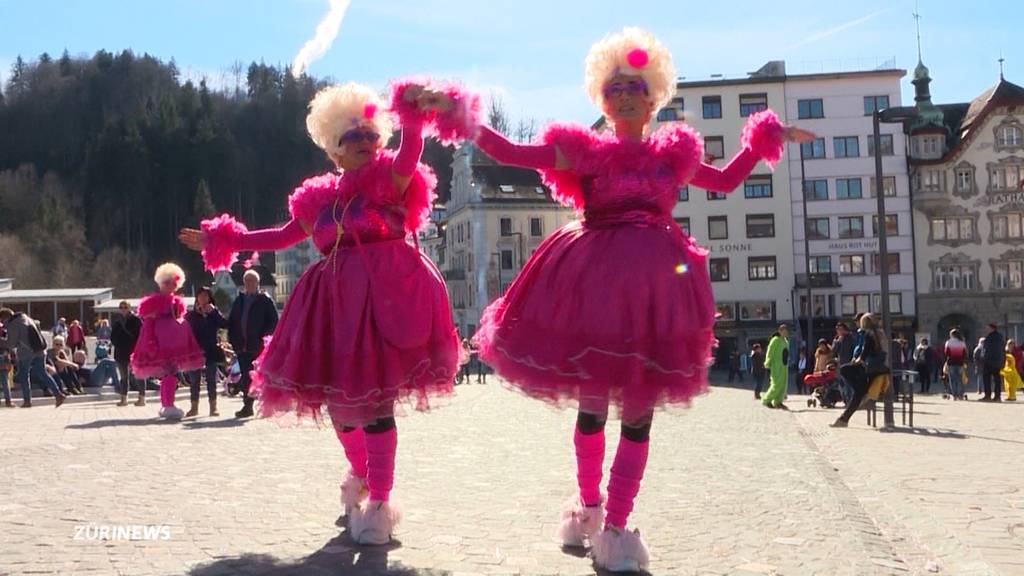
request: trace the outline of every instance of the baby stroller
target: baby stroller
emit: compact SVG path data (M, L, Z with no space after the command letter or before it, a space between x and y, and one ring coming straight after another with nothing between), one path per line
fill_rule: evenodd
M808 407L814 407L819 405L825 408L834 408L838 402L843 401L844 399L837 376L837 364L831 363L826 367L826 371L806 375L804 378L804 385L811 390L811 396L807 401Z

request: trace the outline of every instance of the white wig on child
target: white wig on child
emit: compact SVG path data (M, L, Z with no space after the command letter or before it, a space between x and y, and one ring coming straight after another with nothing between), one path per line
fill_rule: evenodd
M647 85L649 95L657 110L666 105L671 98L675 89L675 75L670 52L650 33L637 27L628 27L619 32L606 37L592 46L585 60L585 84L588 95L598 109L603 109L603 93L605 85L610 79L619 74L641 77Z
M173 263L164 263L157 268L154 275L154 281L160 286L165 280L172 279L175 281L176 289L180 289L184 285L185 279L185 273L181 267Z
M320 90L311 101L306 121L307 130L315 144L329 154L340 154L341 148L339 140L346 132L361 126L368 126L378 133L382 144L387 142L392 132L392 123L385 106L377 92L368 87L354 83L349 83L341 86L333 85Z

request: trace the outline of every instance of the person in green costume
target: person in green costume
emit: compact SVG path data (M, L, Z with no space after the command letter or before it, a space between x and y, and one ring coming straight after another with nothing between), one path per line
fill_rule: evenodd
M770 386L767 392L763 397L762 402L766 407L787 409L783 402L786 395L788 379L789 351L789 327L783 323L770 340L766 354L765 367L769 373L770 381Z

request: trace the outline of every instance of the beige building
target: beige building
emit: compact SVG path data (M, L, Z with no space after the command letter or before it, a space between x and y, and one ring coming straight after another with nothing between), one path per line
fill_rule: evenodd
M973 342L984 333L984 325L995 322L1010 337L1019 340L1024 336L1024 89L1002 78L970 103L935 105L931 102L929 70L920 62L914 73L916 119L906 124L910 146L918 298L919 332L930 333L936 342L944 341L950 328L960 327Z
M433 250L447 284L456 326L463 337L473 336L479 324L480 315L487 304L503 293L541 241L551 233L575 218L574 212L553 202L536 171L499 165L468 143L457 151L454 158L451 195L446 207L447 219L441 223L436 239L426 239L427 251Z
M719 360L733 350L746 351L753 340L766 341L780 322L791 322L794 317L792 294L794 276L792 220L790 212L790 165L783 159L772 172L764 163L759 163L743 184L731 193L719 194L691 187L681 189L673 215L684 231L710 250L709 263L713 290L720 317L715 330L719 343ZM704 138L706 161L721 167L738 151L743 128L750 115L766 108L774 109L784 120L786 107L784 87L785 69L782 62L772 62L747 78L684 82L678 82L675 98L657 114L656 124L684 120Z

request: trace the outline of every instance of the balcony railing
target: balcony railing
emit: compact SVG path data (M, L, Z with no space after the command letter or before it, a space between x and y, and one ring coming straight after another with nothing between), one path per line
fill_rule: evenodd
M813 273L809 275L810 277L810 287L815 288L836 288L841 287L838 273ZM796 288L806 288L808 285L808 274L796 274Z

